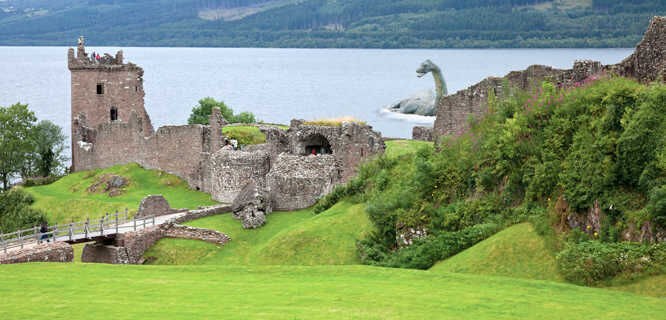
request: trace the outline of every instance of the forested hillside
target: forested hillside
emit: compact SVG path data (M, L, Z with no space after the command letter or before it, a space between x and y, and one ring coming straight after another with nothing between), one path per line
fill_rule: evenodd
M666 0L612 1L608 0L308 0L8 0L0 0L0 45L71 45L79 35L85 35L93 45L142 46L299 47L433 48L490 47L631 47L637 44L652 15L666 15Z

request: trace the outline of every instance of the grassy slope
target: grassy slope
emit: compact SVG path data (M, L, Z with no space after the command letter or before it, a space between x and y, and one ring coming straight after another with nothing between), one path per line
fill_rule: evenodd
M540 319L579 319L593 317L597 319L659 319L666 313L666 300L558 283L483 276L355 266L324 266L320 267L274 266L237 267L233 266L128 266L73 264L22 264L0 266L0 294L3 298L0 303L0 318L94 319L181 319L204 318L244 319L253 318L276 319L329 319L352 318L375 319L511 319L521 318Z
M50 222L62 222L83 220L87 217L94 218L117 210L122 211L128 208L130 212L137 212L140 201L146 196L153 194L163 194L173 208L194 208L198 206L216 204L211 200L210 195L188 189L187 183L178 177L154 170L146 170L135 164L120 166L115 166L102 170L84 171L71 174L50 185L24 188L35 197L36 201L34 207L45 211ZM96 178L106 174L113 174L128 178L130 182L123 194L112 198L104 192L91 193L86 190L96 181Z
M608 289L628 292L644 295L659 297L666 300L666 275L657 275L634 281L627 283L611 283L612 286L608 287Z
M545 246L543 240L534 230L532 224L524 223L506 229L474 246L456 255L433 266L429 271L436 272L453 272L504 276L518 278L563 281L557 271L554 257Z
M416 152L420 148L424 146L431 146L434 144L431 142L412 140L391 140L385 142L387 148L385 152L387 156L396 157L404 154Z
M269 215L266 226L255 230L244 230L240 223L229 215L214 216L193 221L187 224L192 226L217 230L228 234L233 240L223 247L198 241L177 239L162 239L144 255L148 257L156 257L154 264L212 264L243 265L266 264L313 265L336 264L360 264L355 242L371 229L371 225L362 205L354 205L343 202L314 217L309 209L293 212L280 212Z

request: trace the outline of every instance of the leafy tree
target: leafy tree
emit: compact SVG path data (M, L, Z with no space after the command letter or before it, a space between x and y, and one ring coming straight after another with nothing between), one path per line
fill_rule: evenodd
M43 120L36 125L33 129L33 134L35 146L35 152L36 156L35 167L36 171L39 175L44 177L56 174L61 173L67 158L62 152L66 149L65 136L62 131L61 127L48 120Z
M0 233L5 233L15 231L19 229L31 227L38 224L46 219L44 214L40 211L29 206L34 203L34 198L28 193L19 188L15 188L7 192L0 193Z
M230 123L255 123L256 121L255 116L249 112L243 112L237 115L234 115L233 110L222 101L218 101L211 97L207 97L200 100L196 106L192 109L192 113L188 119L188 124L198 124L209 125L209 117L214 107L219 108L223 117Z
M31 153L34 149L34 145L31 138L32 130L34 123L37 119L32 111L28 110L27 105L18 103L8 107L0 107L0 182L2 182L4 191L8 189L10 185L10 180L24 169L26 154Z

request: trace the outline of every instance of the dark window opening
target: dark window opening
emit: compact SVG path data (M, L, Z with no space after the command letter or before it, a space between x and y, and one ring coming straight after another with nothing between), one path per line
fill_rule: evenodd
M118 119L118 112L116 108L114 107L112 107L110 111L110 115L111 121L119 120Z
M330 144L326 138L322 135L318 134L308 136L304 141L305 148L304 153L306 155L332 154L333 152L331 148Z
M104 93L104 84L100 83L98 83L96 88L98 96L99 95L103 95Z
M138 92L138 86L135 86L135 92Z

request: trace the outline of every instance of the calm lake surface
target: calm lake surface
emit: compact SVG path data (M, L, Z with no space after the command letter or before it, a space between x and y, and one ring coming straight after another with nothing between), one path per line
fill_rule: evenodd
M236 48L133 48L123 48L125 60L143 66L146 108L155 126L185 124L192 108L200 98L210 96L223 101L237 112L250 111L265 122L288 124L292 118L314 119L326 117L352 116L366 121L385 136L410 138L412 126L419 124L432 124L434 117L405 116L382 112L383 107L421 91L434 88L432 76L417 78L415 71L422 61L429 58L443 70L451 94L490 76L502 76L510 71L523 69L532 64L543 64L561 68L571 68L575 59L594 59L606 64L619 62L631 53L634 49L500 49L468 50L377 50L355 49L270 49ZM67 47L0 47L0 106L7 106L17 102L27 103L40 119L48 119L63 127L65 134L70 133L70 76L67 67ZM115 53L119 48L104 47L88 47L87 51Z

